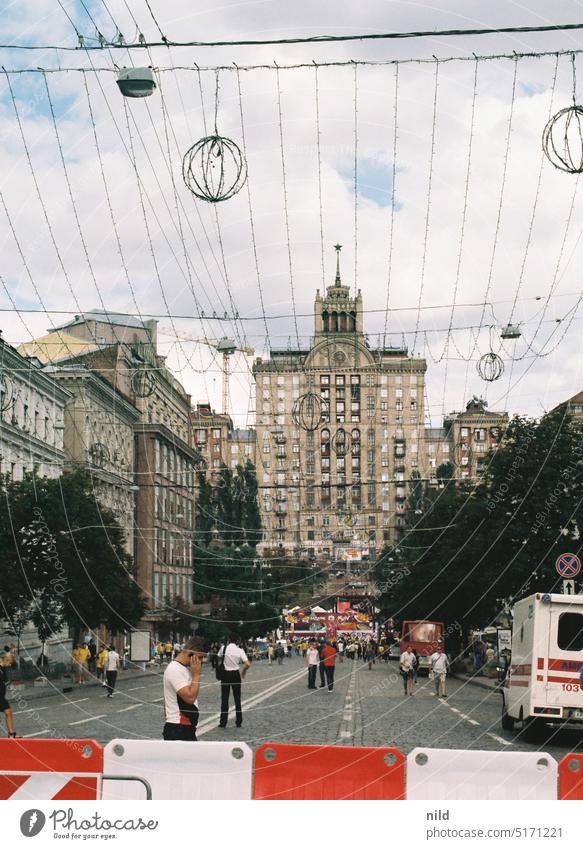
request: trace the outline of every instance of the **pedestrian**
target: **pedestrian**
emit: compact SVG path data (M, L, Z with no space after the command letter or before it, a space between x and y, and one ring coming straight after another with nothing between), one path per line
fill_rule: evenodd
M324 666L324 654L323 656L324 643L320 643L318 646L319 662L319 670L320 682L319 687L323 689L326 685L326 676Z
M212 642L210 649L210 661L212 670L216 669L218 653L219 649L219 644L216 642Z
M13 717L13 711L6 697L7 671L12 665L13 661L13 657L8 647L5 647L5 653L0 660L0 710L4 715L7 729L8 737L15 738L16 736Z
M406 645L404 651L400 657L400 670L403 678L404 690L404 696L413 695L414 690L413 673L413 668L415 656L411 651L409 645Z
M368 663L368 669L372 671L372 667L375 662L376 652L376 645L375 641L371 639L367 645L365 658Z
M89 651L88 666L89 675L94 676L96 672L96 665L97 647L95 641L92 636L87 647Z
M104 646L102 646L98 654L96 664L96 670L97 678L103 682L102 686L105 687L105 665L108 649Z
M269 643L268 648L267 646L268 665L272 665L274 653L274 648L272 643Z
M442 698L447 698L446 685L446 679L449 663L447 656L443 650L443 644L438 642L436 651L431 657L431 666L434 678L435 690L435 695Z
M330 641L327 641L322 651L324 669L328 691L329 692L333 692L334 682L335 663L337 651Z
M163 740L197 741L196 730L199 716L198 699L204 651L202 637L193 637L186 641L185 646L168 665L163 675L164 709L165 722L163 732Z
M488 645L485 652L485 662L488 663L494 660L495 658L495 651L492 645Z
M343 663L344 659L345 647L344 641L340 640L337 645L338 654L338 658L340 663Z
M229 707L229 696L232 689L235 706L236 727L242 727L241 690L241 684L244 679L250 664L246 654L238 645L236 636L231 636L219 656L224 657L223 666L223 671L221 675L221 710L219 727L223 728L227 726ZM242 663L242 671L238 669Z
M164 645L164 653L166 662L168 663L171 661L172 657L172 643L168 640Z
M278 643L276 647L276 651L275 652L278 664L278 665L282 665L285 652L284 649L283 645L280 644L282 643ZM307 654L307 649L306 652Z
M308 689L317 689L316 684L316 678L319 662L319 654L317 646L315 642L311 641L307 652L306 659L308 670Z
M413 665L413 684L417 686L418 678L418 671L420 662L417 650L414 647L411 651L415 658Z
M116 683L117 675L121 665L120 656L115 650L114 646L110 644L105 660L105 669L107 693L107 698L113 698Z
M177 641L174 643L173 650L173 657L175 660L179 653L180 654L182 650L182 646Z

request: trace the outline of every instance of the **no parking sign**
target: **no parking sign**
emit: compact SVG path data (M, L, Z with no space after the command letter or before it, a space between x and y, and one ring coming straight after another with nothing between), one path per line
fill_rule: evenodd
M556 565L557 572L562 578L567 579L573 578L579 574L581 570L581 561L579 557L572 553L564 553L557 558Z

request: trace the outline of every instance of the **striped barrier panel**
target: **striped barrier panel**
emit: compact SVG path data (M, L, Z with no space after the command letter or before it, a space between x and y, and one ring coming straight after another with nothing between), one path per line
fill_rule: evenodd
M545 752L505 752L416 748L406 757L392 747L360 747L266 743L253 752L247 744L238 742L176 742L153 740L114 740L103 749L93 740L41 740L1 739L0 744L0 799L7 800L167 800L209 800L213 799L300 800L583 800L583 754L569 753L559 763Z
M103 750L96 741L86 739L46 740L0 739L0 800L93 800L98 798L103 770Z

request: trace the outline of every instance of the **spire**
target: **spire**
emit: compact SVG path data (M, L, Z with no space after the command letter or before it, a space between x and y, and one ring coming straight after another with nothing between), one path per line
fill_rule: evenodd
M335 286L341 286L340 268L339 263L340 256L340 252L343 246L337 243L334 247L337 255L336 269Z

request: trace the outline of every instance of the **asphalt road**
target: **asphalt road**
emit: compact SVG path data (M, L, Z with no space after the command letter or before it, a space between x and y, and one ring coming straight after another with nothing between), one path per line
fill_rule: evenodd
M396 746L405 754L418 746L455 749L546 751L559 760L566 752L583 749L583 733L565 730L551 734L548 740L537 745L525 743L517 733L502 731L500 725L501 695L455 679L448 680L448 700L437 699L432 693L432 683L421 677L415 695L405 697L396 662L378 663L369 671L365 663L348 661L337 665L335 689L330 694L327 689L307 690L307 670L301 659L294 656L280 665L264 661L253 663L243 687L244 721L242 729L236 729L232 717L226 730L217 728L220 703L220 687L210 666L205 664L199 704L200 709L199 738L206 740L244 740L254 748L265 742L279 742L371 746ZM71 693L28 698L26 693L11 698L18 736L33 738L92 738L103 744L114 738L160 738L163 724L161 674L157 672L125 674L113 699L107 699L101 686L79 686Z

